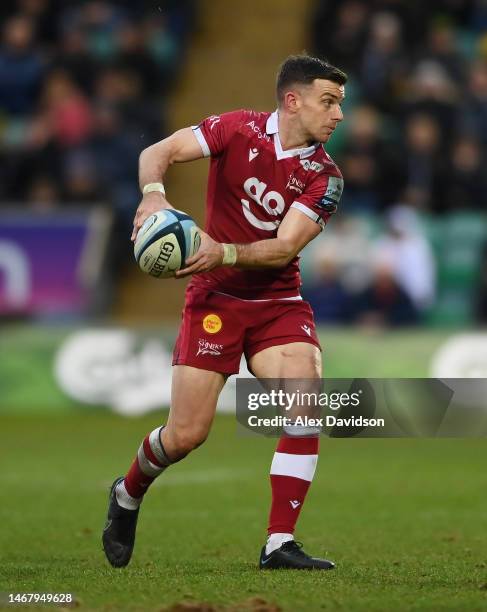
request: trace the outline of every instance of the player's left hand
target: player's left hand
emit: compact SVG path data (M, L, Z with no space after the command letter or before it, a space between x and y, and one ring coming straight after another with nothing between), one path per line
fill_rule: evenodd
M191 257L186 260L186 267L174 273L176 278L182 278L190 275L209 271L221 265L223 261L223 247L221 243L215 241L207 234L201 230L199 230L201 241L198 251Z

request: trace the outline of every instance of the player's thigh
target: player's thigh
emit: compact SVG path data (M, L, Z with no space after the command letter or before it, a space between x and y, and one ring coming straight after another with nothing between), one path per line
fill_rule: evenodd
M173 368L171 406L164 437L179 440L184 439L190 446L192 441L198 444L202 442L207 436L213 420L219 395L225 383L226 378L223 374L184 365L180 365Z
M257 353L250 360L251 369L258 378L268 378L276 380L263 385L269 390L282 390L290 394L297 393L312 398L320 392L322 368L321 363L321 353L318 347L313 344L305 342L293 342L286 344L268 347ZM312 418L319 418L320 408L316 401L312 399L307 402L299 402L291 407L286 408L285 416L292 419L297 417Z
M255 376L259 378L289 378L304 379L321 378L322 370L321 352L318 347L313 344L306 342L293 342L290 343L268 347L253 355L249 360L250 367Z

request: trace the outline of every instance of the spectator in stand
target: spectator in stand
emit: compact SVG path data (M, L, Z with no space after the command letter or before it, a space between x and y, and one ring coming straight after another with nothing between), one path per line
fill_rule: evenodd
M367 223L359 217L347 215L343 213L335 218L328 229L310 245L310 256L312 260L311 271L315 273L313 281L317 282L316 271L320 269L320 262L332 262L338 271L342 283L348 293L356 293L362 290L369 284L371 277L370 263L371 259L371 249L370 230Z
M402 114L406 118L414 114L422 113L430 115L439 126L442 137L443 145L448 145L458 127L458 91L457 84L451 79L446 71L437 61L423 60L416 65L410 76L406 89L402 98Z
M465 74L466 70L465 61L458 49L458 40L455 31L451 25L443 20L432 24L428 33L428 38L425 48L420 50L416 63L420 61L431 61L442 67L448 77L454 83L463 85L465 82Z
M445 160L442 153L443 149L440 128L434 116L422 113L411 115L407 121L405 132L406 149L404 153L403 164L405 175L405 197L408 202L419 209L426 210L432 209L439 210L443 207L443 189L445 177Z
M45 83L42 99L43 111L49 123L52 137L56 144L62 148L77 146L86 142L91 134L93 123L92 110L88 100L82 93L74 81L68 73L62 70L57 70L50 73Z
M68 73L85 94L90 95L93 93L93 83L98 71L98 66L89 52L86 36L82 30L71 27L64 30L61 36L59 47L59 52L53 62L53 69L61 69Z
M391 266L384 262L376 263L372 284L355 298L353 321L362 326L375 328L394 327L413 325L419 323L419 313L409 296L401 287L397 281Z
M95 60L104 61L112 59L117 51L115 42L117 31L129 20L126 11L115 3L101 0L90 0L82 3L76 3L64 9L61 15L60 22L63 29L70 29L84 32L86 38L89 51Z
M374 247L373 260L380 271L387 268L398 285L411 301L417 311L423 313L432 305L435 295L435 262L431 247L421 231L418 216L414 209L405 205L397 205L390 210L387 216L387 231L385 235L378 239Z
M52 178L45 174L39 174L31 180L28 188L26 200L31 209L40 212L49 212L55 210L59 205L62 200L62 197L58 185Z
M136 76L140 79L141 91L141 97L152 96L157 94L161 88L161 83L164 83L168 75L164 75L158 68L157 64L145 47L143 30L140 23L126 23L118 31L116 35L117 54L116 65L122 70L128 71Z
M380 208L380 200L375 189L378 173L377 160L367 152L352 148L343 155L340 164L342 169L343 175L347 177L347 187L344 193L341 204L349 214L357 213L364 214L377 213Z
M144 96L140 78L135 72L119 67L110 67L101 71L95 82L95 105L102 107L115 107L123 119L123 130L138 139L137 147L139 153L141 149L151 144L154 140L163 137L162 113L164 106L158 107L150 97Z
M36 40L40 42L42 46L50 51L54 48L58 41L58 23L57 16L59 13L63 0L16 0L15 5L16 11L29 19L35 24L36 34Z
M478 138L484 148L484 153L487 149L487 59L478 59L471 65L468 76L466 104L462 106L459 124L459 131L462 133L466 132L471 136Z
M487 202L487 188L486 161L478 141L470 136L461 136L454 142L444 182L444 210L456 211L466 209L484 212Z
M331 325L336 325L349 323L351 318L351 295L342 282L339 268L335 259L328 257L324 257L314 263L316 267L315 274L316 278L315 282L303 290L303 296L312 306L316 321L322 324Z
M349 115L346 142L340 158L340 166L344 168L344 172L347 177L347 187L343 196L342 205L347 212L375 212L386 207L391 201L395 201L402 192L404 180L404 171L398 143L387 137L381 117L374 107L367 105L361 105L353 109Z
M360 74L360 82L363 94L367 101L385 112L392 112L399 96L403 90L407 72L406 58L402 46L401 22L393 13L384 12L373 15L371 20L369 37L364 49Z
M139 144L134 138L133 134L125 129L120 111L113 105L98 105L95 110L95 130L89 144L89 150L93 160L102 194L107 200L112 202L120 222L120 226L126 237L132 224L134 203L140 196L138 186L137 175Z
M79 206L99 203L101 200L101 194L99 186L101 183L98 179L98 174L97 161L91 152L87 149L78 148L70 151L63 159L63 179L64 187L63 202Z
M177 75L180 64L182 49L181 45L183 38L178 38L171 30L168 24L168 20L164 18L163 14L159 14L156 18L152 17L141 20L141 28L146 47L157 64L159 74L160 90L162 95L167 95Z
M0 51L0 111L8 116L25 118L35 110L45 70L45 63L41 53L34 45L34 26L31 20L21 15L18 15L7 20L3 26L2 39L2 45Z
M346 0L340 3L326 2L320 2L315 15L313 33L315 50L320 57L333 57L335 64L342 66L347 73L357 74L367 34L368 17L370 9L366 2L359 0Z

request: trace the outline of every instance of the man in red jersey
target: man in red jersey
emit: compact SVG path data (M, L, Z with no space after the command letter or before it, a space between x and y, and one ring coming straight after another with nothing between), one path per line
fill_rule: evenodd
M104 552L112 566L127 566L132 554L139 507L147 488L158 475L204 442L212 425L218 397L228 376L238 372L242 353L257 378L320 379L322 370L320 347L310 306L301 299L298 254L318 234L335 211L343 189L341 173L323 147L343 117L341 109L347 77L342 71L319 59L307 56L291 56L281 66L277 80L278 109L273 113L242 110L209 117L193 128L185 128L144 150L140 157L140 184L143 197L136 213L132 241L146 218L158 210L172 207L166 198L162 180L170 164L210 157L206 225L199 250L176 276L193 275L186 294L182 323L175 348L171 407L167 423L146 435L126 476L116 479L110 491L108 519L103 535ZM316 431L288 427L279 441L270 470L272 497L267 540L260 557L260 568L333 569L333 562L308 556L294 540L294 528L316 468L319 438Z

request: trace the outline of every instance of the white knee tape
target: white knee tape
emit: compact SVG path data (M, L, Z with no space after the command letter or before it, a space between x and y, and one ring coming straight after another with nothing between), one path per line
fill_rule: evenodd
M321 431L321 427L317 426L306 426L290 424L283 427L283 430L285 434L291 437L296 437L315 436L320 435Z

